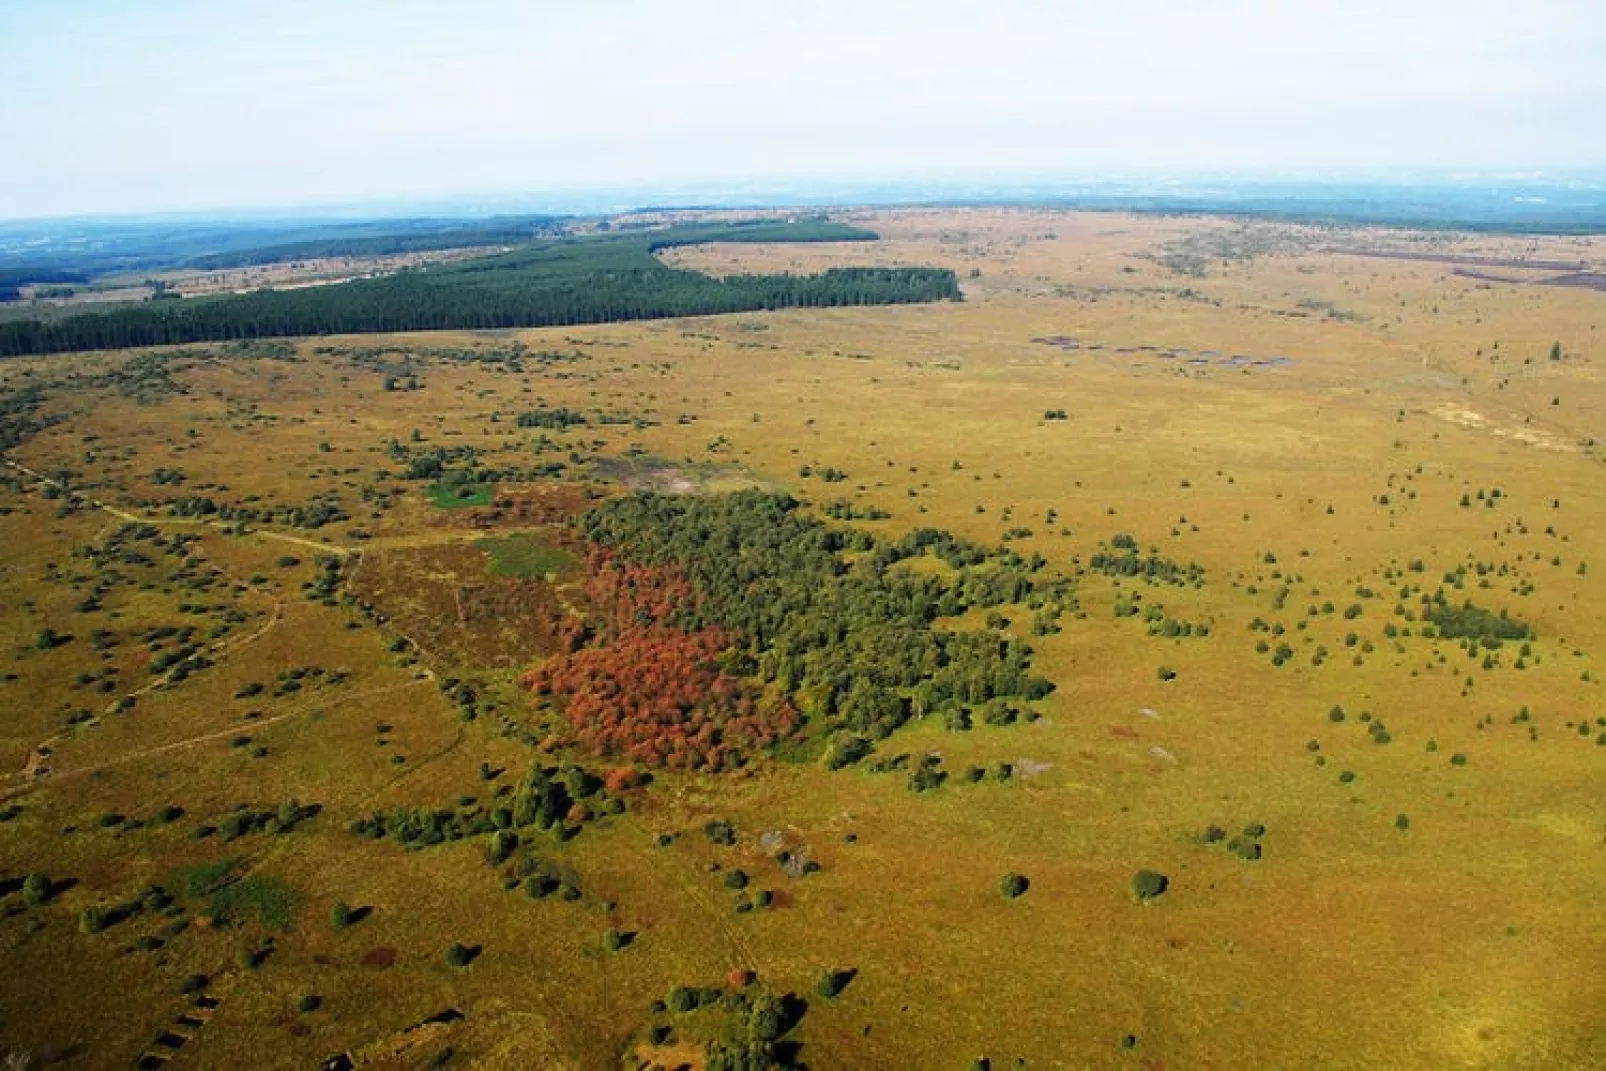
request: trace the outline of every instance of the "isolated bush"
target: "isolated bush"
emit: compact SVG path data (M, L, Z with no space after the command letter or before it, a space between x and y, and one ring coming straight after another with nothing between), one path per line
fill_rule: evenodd
M499 866L509 858L518 845L518 835L508 830L499 830L490 837L486 851L487 861L494 866Z
M473 959L476 952L471 948L455 941L446 951L445 958L448 965L459 968L467 966Z
M872 750L872 745L869 740L857 734L845 733L836 736L827 749L822 760L827 769L836 770L855 764Z
M1262 846L1258 841L1244 837L1231 839L1227 844L1227 849L1237 857L1246 861L1256 861L1262 858L1263 852Z
M1137 872L1130 881L1130 888L1135 898L1141 903L1147 903L1164 894L1169 888L1169 879L1163 874L1145 869Z
M31 873L24 880L22 887L22 895L25 904L31 907L43 905L51 899L53 892L53 884L47 876L41 873Z
M822 972L816 984L816 991L823 999L833 999L841 993L855 976L857 972L853 970L843 970L827 969Z
M999 886L1000 891L1005 898L1012 899L1017 898L1025 893L1029 887L1029 879L1017 873L1012 872L1006 874L1000 879Z

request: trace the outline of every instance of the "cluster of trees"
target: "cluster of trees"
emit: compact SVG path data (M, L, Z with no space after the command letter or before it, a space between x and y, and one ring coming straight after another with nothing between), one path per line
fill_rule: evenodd
M390 839L409 846L423 847L490 834L493 863L502 863L517 845L517 831L534 826L566 839L594 814L586 802L596 796L603 786L603 780L580 766L547 767L533 761L521 783L491 811L472 803L454 808L398 808L392 811L377 811L352 823L352 832L375 840Z
M28 386L0 388L0 451L10 450L20 445L48 426L65 418L59 415L52 417L42 417L39 413L45 399L46 389L43 385L36 384Z
M1152 549L1147 554L1141 553L1134 537L1121 532L1113 537L1108 544L1091 556L1087 567L1093 571L1115 577L1140 577L1152 583L1160 583L1178 586L1197 586L1203 583L1205 575L1203 567L1195 563L1180 563L1162 556Z
M704 1030L713 1035L705 1044L705 1067L710 1071L766 1071L804 1066L799 1060L801 1046L784 1040L801 1022L808 1010L808 1002L794 993L776 997L762 989L747 971L732 974L732 990L706 986L675 986L664 1000L654 1002L651 1010L654 1017L683 1016L716 1011L722 1020ZM849 970L828 972L831 977L829 999L840 993L858 972ZM658 1045L670 1043L673 1031L669 1022L656 1022L649 1031L649 1042Z
M786 308L909 303L962 299L954 272L936 268L834 268L818 275L764 274L717 278L698 272L671 268L653 256L654 249L696 241L756 240L739 228L698 228L651 239L644 236L613 236L545 242L495 256L401 271L392 275L325 286L140 304L50 320L28 319L0 323L0 356L285 336L451 329L484 329L579 324Z
M531 482L554 475L563 470L562 463L549 462L527 467L512 466L492 467L484 465L474 446L415 448L393 440L388 447L390 457L405 466L396 476L402 480L432 481L443 490L448 500L493 484Z
M211 835L214 831L224 842L231 842L245 836L261 833L280 835L290 833L302 823L315 817L323 810L320 804L303 805L292 798L272 809L259 811L244 807L232 811L215 826L205 825L197 826L196 837Z
M209 496L183 496L167 502L168 513L175 517L198 518L213 518L240 523L277 524L311 530L352 519L335 493L323 493L302 505L257 508L218 502Z
M581 413L563 407L532 410L518 413L515 424L519 427L539 427L559 430L572 426L582 426L588 423L587 418Z
M837 499L820 506L820 512L825 516L842 521L865 520L883 520L891 517L890 512L875 506L860 507L846 499Z
M615 551L620 559L655 570L673 569L696 597L668 599L655 620L689 634L714 629L730 645L719 657L724 669L796 697L803 711L826 728L846 733L841 753L859 756L910 718L1009 697L1039 699L1053 689L1050 681L1030 673L1031 649L1022 641L992 632L934 629L937 619L1016 601L1047 608L1070 596L1066 580L1041 576L1042 559L1026 560L1009 550L989 551L934 529L921 529L895 541L878 541L864 531L842 529L802 513L791 495L746 491L722 496L676 496L642 493L608 502L588 513L580 522L587 541ZM928 553L948 562L953 570L943 576L896 567L899 562Z
M85 284L90 280L82 273L63 270L46 265L22 265L0 269L0 301L10 301L19 299L21 286L31 284Z
M1535 634L1529 625L1511 617L1502 609L1498 614L1467 602L1458 607L1451 605L1441 592L1436 593L1424 612L1424 617L1433 624L1441 636L1453 639L1462 638L1481 641L1528 640Z
M680 571L668 565L646 566L624 563L608 548L592 545L587 554L588 594L599 629L599 642L583 648L584 632L571 628L565 650L527 674L524 682L539 695L559 697L572 733L581 745L599 754L622 755L651 766L718 771L744 762L750 754L786 739L797 727L801 717L785 697L768 697L726 669L739 667L726 655L735 637L716 627L679 628L669 622L684 609L695 606L698 598Z

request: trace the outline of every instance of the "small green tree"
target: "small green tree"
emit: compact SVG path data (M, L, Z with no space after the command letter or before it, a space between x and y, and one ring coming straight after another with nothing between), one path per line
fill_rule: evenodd
M1145 869L1137 872L1131 880L1131 890L1135 898L1141 903L1149 903L1165 893L1169 887L1169 879L1161 873Z
M445 957L447 964L455 968L461 968L467 966L475 956L475 950L460 943L455 942L447 949Z
M43 905L49 901L53 892L53 884L45 874L39 873L31 873L23 881L22 892L24 903L31 907Z
M839 995L855 977L857 972L851 969L846 970L826 969L821 974L816 985L816 991L823 999L833 999Z
M1011 899L1018 898L1026 892L1030 883L1026 877L1017 873L1012 872L1006 874L1000 879L999 886L1001 894L1006 898Z

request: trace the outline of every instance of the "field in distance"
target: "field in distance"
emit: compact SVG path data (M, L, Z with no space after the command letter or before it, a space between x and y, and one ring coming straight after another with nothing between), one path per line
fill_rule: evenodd
M1606 1065L1606 614L1606 348L1602 238L1497 236L1017 209L836 212L879 243L701 245L663 251L662 260L717 276L897 266L953 269L964 302L780 311L575 327L222 343L0 361L2 609L0 625L0 945L15 981L0 991L0 1049L70 1066L734 1066L744 1056L813 1067L1588 1067Z

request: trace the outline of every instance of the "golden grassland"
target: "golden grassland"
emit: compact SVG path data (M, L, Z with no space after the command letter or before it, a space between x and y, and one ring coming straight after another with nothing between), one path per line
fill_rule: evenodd
M949 265L965 285L964 304L772 313L484 335L447 333L303 341L296 361L187 355L163 364L179 394L55 388L45 409L63 417L10 456L108 507L74 507L23 472L2 492L0 790L19 811L0 827L0 880L40 871L71 885L40 907L7 893L0 942L12 981L0 991L0 1048L97 1067L132 1064L191 1006L179 984L205 972L220 1004L171 1056L173 1066L307 1066L340 1051L377 1065L422 1066L449 1048L453 1066L632 1066L652 1003L675 985L719 985L734 967L811 1001L795 1036L810 1067L1002 1067L1592 1067L1606 1058L1606 703L1606 293L1454 274L1454 262L1355 256L1385 251L1602 263L1602 240L1433 235L1200 219L982 209L845 213L885 235L877 245L717 246L672 250L671 260L719 273L868 263ZM732 776L666 775L569 843L540 848L578 871L584 895L574 903L504 891L470 842L415 851L350 834L348 823L378 807L437 806L485 791L481 762L516 778L533 757L517 665L471 663L492 640L392 645L433 587L462 589L482 537L541 526L429 503L422 484L383 479L389 440L479 448L492 464L534 463L514 413L540 405L636 414L639 422L547 432L575 456L649 454L694 488L752 482L886 510L877 532L933 525L989 543L1025 527L1013 545L1072 575L1116 532L1207 570L1203 587L1151 587L1088 573L1061 634L1032 638L1039 670L1057 683L1037 722L954 733L919 722L881 744L881 754L940 752L949 772L1014 763L1017 777L910 793L904 776L781 761ZM192 926L151 952L132 947L166 921L148 914L84 935L78 913L225 857L291 890L291 925ZM1402 582L1432 591L1464 565L1463 597L1534 625L1530 655L1386 633ZM190 494L291 506L332 491L352 517L311 531L264 523L243 534L141 505ZM126 523L114 510L199 541L125 572L96 612L75 611L96 571L84 555ZM110 708L154 680L139 629L195 622L203 634L235 609L209 668ZM411 603L378 628L343 603L303 597L326 552L378 577ZM324 809L289 833L194 839L239 803L270 810L291 797ZM125 365L126 354L6 362L0 380L12 387ZM511 374L430 354L509 344L579 356ZM1134 591L1210 635L1162 640L1111 608ZM375 367L326 348L383 346L412 357L420 389L387 392ZM774 908L738 915L715 867L741 867L779 894ZM1199 842L1204 828L1266 825L1256 862ZM480 718L463 723L437 684L473 672L487 685ZM789 879L757 841L772 830L822 864L817 874ZM1127 882L1142 867L1170 876L1166 895L1139 906ZM221 573L203 594L174 579L186 556ZM824 968L859 972L833 1001L813 994ZM708 844L700 827L717 816L737 825L736 847ZM273 696L278 673L319 666L298 691ZM373 909L349 929L328 922L337 901ZM997 881L1012 870L1031 879L1026 896L1004 900ZM464 969L443 959L451 941L484 946ZM401 489L384 510L359 500L362 488ZM238 955L272 936L274 951L252 969ZM603 950L609 926L638 934L623 951ZM95 627L123 637L106 658L89 641ZM840 484L799 475L802 465L846 471ZM1361 712L1386 722L1392 742L1374 744ZM154 484L155 469L183 469L182 486ZM1249 629L1256 617L1286 626L1279 639ZM407 1030L446 1007L463 1018ZM1281 667L1255 645L1292 647ZM42 628L73 638L40 650Z

